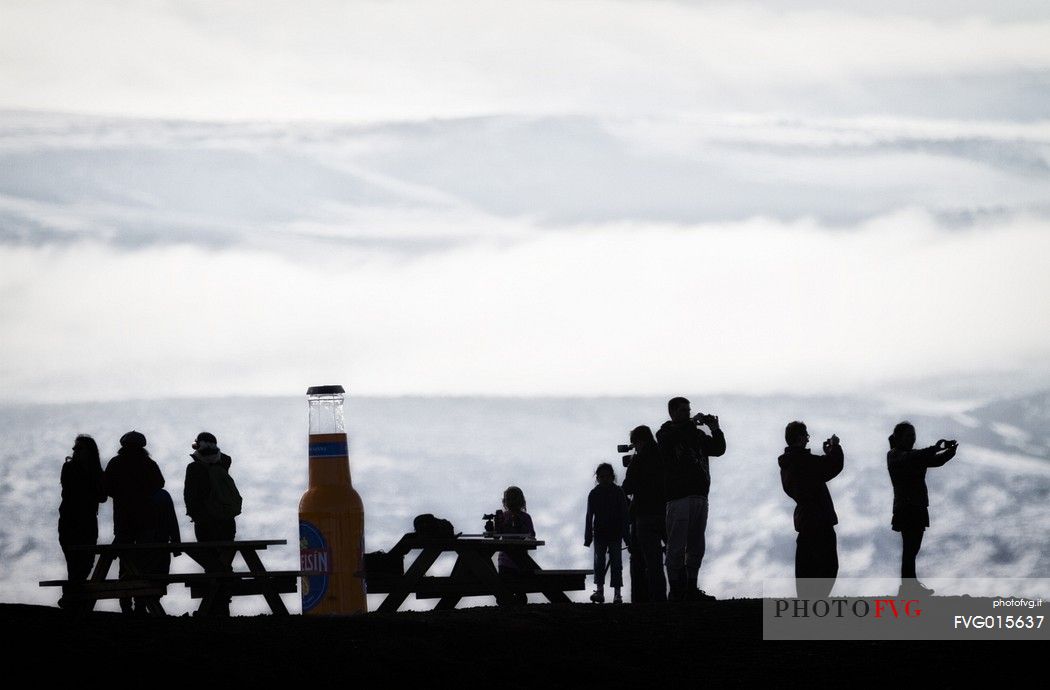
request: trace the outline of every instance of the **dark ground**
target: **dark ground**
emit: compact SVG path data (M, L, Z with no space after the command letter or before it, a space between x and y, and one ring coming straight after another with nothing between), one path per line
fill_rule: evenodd
M936 688L969 685L989 672L999 685L1022 679L1031 686L1047 648L1022 643L814 642L763 642L760 600L731 600L685 605L531 605L522 609L472 608L446 612L409 612L334 619L260 616L223 619L125 617L115 613L93 613L77 620L54 607L0 604L7 672L32 670L32 675L78 672L94 682L133 679L146 685L212 682L227 676L240 687L256 682L353 685L364 680L366 687L390 687L402 680L423 680L422 687L649 687L652 682L680 681L692 687L713 683L782 686L852 684L869 681L885 686L931 683Z

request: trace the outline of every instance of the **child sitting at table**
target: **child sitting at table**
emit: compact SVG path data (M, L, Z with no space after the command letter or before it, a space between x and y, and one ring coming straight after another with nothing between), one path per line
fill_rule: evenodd
M621 603L622 573L622 541L627 533L628 509L626 498L621 488L615 482L615 473L611 464L602 462L597 468L595 474L597 484L588 495L584 545L589 546L594 542L594 577L596 589L590 598L593 603L604 603L604 586L607 556L611 572L610 583L614 590L614 603Z
M494 525L494 531L499 534L514 534L535 538L536 535L531 517L526 511L526 501L522 490L516 486L510 486L504 491L502 503L504 510L497 513ZM504 552L498 552L498 570L499 574L516 573L520 570L509 555ZM522 593L512 595L512 600L500 603L523 604L527 603L527 595Z

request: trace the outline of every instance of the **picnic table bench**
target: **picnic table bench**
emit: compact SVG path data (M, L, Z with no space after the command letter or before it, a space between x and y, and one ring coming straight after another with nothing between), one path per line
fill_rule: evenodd
M202 600L198 611L205 615L214 613L229 597L262 594L275 615L289 615L279 594L296 592L301 571L267 571L257 552L271 546L286 545L288 540L246 540L242 541L210 542L111 544L71 547L80 551L89 551L99 555L88 581L51 580L39 582L40 586L61 586L66 590L64 595L83 602L87 611L92 610L99 599L138 597L145 599L147 611L154 615L166 615L160 600L170 584L183 584L189 588L192 598ZM216 552L224 553L231 560L239 553L249 571L158 574L144 571L139 557L167 553L184 553L203 567L212 562ZM121 559L125 577L118 579L106 579L116 559Z
M364 573L368 593L387 594L377 611L395 612L411 593L419 599L439 599L436 610L454 609L462 597L479 596L495 596L498 602L506 601L514 594L541 593L552 603L570 602L564 591L585 590L585 578L592 570L543 570L528 553L546 544L528 535L470 535L460 534L449 537L420 536L414 532L403 536L384 557L385 562L397 564L382 571L368 570ZM426 576L427 571L442 554L448 552L455 553L457 558L450 576ZM505 552L517 568L517 572L499 574L491 558L498 552ZM413 550L421 551L408 569L404 570L404 558Z

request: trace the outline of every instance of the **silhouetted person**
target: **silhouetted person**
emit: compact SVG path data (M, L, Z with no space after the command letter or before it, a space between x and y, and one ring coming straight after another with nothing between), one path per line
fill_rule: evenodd
M86 435L79 435L75 440L71 456L66 457L61 472L62 497L59 510L58 535L67 565L67 580L72 581L85 581L89 577L94 561L94 553L77 551L70 547L96 546L98 537L98 506L107 500L98 448L93 438ZM82 606L65 597L59 599L59 607L75 610ZM69 587L65 593L69 595Z
M823 443L824 455L815 457L808 448L809 436L805 423L794 421L785 426L785 439L787 446L778 461L783 489L796 503L793 517L794 527L798 533L796 550L795 571L798 597L804 599L819 599L829 597L838 571L837 544L834 527L838 522L832 499L826 484L843 470L844 456L838 437L834 435Z
M942 466L955 456L958 445L957 441L939 440L935 445L915 451L916 433L913 425L907 421L897 424L889 439L890 447L887 457L887 465L894 492L892 529L902 534L901 589L909 593L930 595L934 591L918 582L916 572L916 559L921 546L925 529L930 525L928 491L925 479L927 468Z
M709 457L717 457L725 454L726 444L717 416L701 414L691 416L690 402L685 397L675 397L668 402L669 421L664 423L656 435L665 473L667 551L666 558L667 574L671 600L714 599L697 587L697 580L705 550L705 533L708 514L708 497L710 485ZM710 435L701 429L701 425L707 425Z
M133 430L123 435L120 440L121 447L117 455L109 461L104 473L106 490L113 499L114 544L151 543L156 531L155 521L156 513L152 500L156 491L163 488L165 483L159 467L146 450L147 441L143 434ZM120 602L121 609L126 613L132 612L132 601L124 597ZM120 577L125 578L130 574L125 558L121 558ZM144 612L144 601L139 600L137 608Z
M241 497L229 472L233 459L219 449L215 435L208 432L200 432L193 443L192 461L187 465L184 486L184 500L187 512L193 522L195 535L198 542L223 542L234 541L236 534L236 517L241 511ZM207 572L232 572L232 559L235 551L217 549L213 552L200 552L198 559ZM226 600L214 609L220 615L229 615L229 599Z
M505 490L502 500L503 511L497 511L494 523L494 531L498 534L520 535L535 538L536 534L531 516L526 512L526 500L522 489L516 486L510 486ZM506 552L498 552L497 562L499 574L518 574L520 570L518 566ZM527 604L527 593L515 593L508 599L497 601L501 605L522 605Z
M198 541L234 541L236 534L236 515L240 513L241 500L229 472L232 462L231 457L220 450L215 436L208 432L200 432L193 443L192 461L187 465L184 486L184 500L187 512L194 524L194 532Z
M181 544L181 532L175 510L173 500L168 492L163 489L158 489L151 498L151 506L153 513L151 521L152 532L149 536L150 543L169 544ZM180 552L160 552L155 555L150 555L143 565L144 572L165 575L170 573L171 556L180 554Z
M622 603L622 543L627 531L627 501L624 492L615 482L615 473L610 463L602 463L596 468L595 476L597 485L590 491L587 503L584 546L588 547L594 544L594 571L595 591L589 599L597 604L604 602L604 587L607 558L610 572L610 585L614 590L614 603Z
M631 431L630 440L636 453L630 460L622 486L624 493L632 497L630 508L632 526L632 596L636 573L634 562L637 554L642 565L637 574L644 578L644 599L631 598L633 602L645 600L657 602L666 601L666 582L663 559L663 544L666 528L666 503L663 466L656 441L649 426L640 426Z

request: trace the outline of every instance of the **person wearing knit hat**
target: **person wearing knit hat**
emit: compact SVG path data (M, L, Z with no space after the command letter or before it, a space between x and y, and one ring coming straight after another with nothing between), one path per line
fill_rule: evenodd
M187 465L184 484L184 500L187 512L194 524L194 532L198 542L226 542L234 540L236 533L235 518L241 511L241 497L229 472L232 461L230 456L220 451L215 435L202 430L192 445L191 462ZM216 551L210 554L201 553L199 561L207 572L231 572L233 551ZM219 615L229 615L229 598L219 611Z
M142 433L135 430L133 430L126 433L121 437L120 442L122 447L144 449L147 444L146 438Z
M147 444L146 436L132 429L120 438L121 447L117 455L108 462L104 474L106 491L113 499L114 544L149 543L155 531L155 511L152 501L154 494L165 486L165 482L161 470L145 448ZM121 610L126 613L133 612L131 599L120 599ZM122 558L121 567L121 577L127 576L128 571Z

